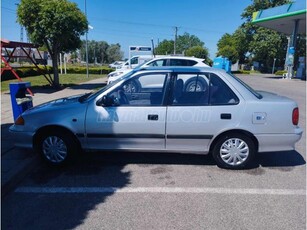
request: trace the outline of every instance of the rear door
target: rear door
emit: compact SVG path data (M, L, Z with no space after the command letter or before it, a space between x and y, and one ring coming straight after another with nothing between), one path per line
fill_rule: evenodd
M211 73L178 73L174 75L174 84L172 96L169 101L170 105L167 110L166 141L166 148L169 150L199 151L206 152L209 150L209 144L214 136L230 127L235 127L239 120L239 113L241 106L238 98L227 85L226 83L215 74Z

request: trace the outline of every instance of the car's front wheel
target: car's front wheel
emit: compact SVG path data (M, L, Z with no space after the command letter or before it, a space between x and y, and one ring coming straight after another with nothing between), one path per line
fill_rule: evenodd
M235 169L240 169L246 167L251 162L254 157L255 153L255 145L253 141L250 137L239 133L230 133L222 136L218 140L213 148L212 154L218 166L222 168Z
M139 92L139 88L140 88L137 82L135 81L129 81L129 82L123 85L123 89L125 93L135 93Z
M50 131L52 132L47 132L42 135L39 139L36 147L38 151L46 162L52 165L61 165L65 163L75 156L76 154L79 150L77 142L75 138L70 134L65 132L55 131Z

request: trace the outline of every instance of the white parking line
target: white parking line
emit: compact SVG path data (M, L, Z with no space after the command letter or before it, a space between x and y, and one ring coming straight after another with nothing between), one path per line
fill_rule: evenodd
M57 193L183 193L206 194L241 194L245 195L249 194L254 195L291 195L306 196L306 190L300 189L294 190L296 189L251 189L229 188L205 188L189 187L185 188L181 187L134 187L136 188L128 187L124 188L110 187L20 187L15 190L16 193L50 193L54 194Z

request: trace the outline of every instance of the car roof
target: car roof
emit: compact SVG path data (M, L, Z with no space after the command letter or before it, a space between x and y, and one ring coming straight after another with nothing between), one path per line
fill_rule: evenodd
M161 67L141 67L134 69L134 72L145 71L152 71L152 70L157 71L161 71L178 72L185 72L189 73L208 72L217 73L226 72L223 70L210 67L189 66L163 66Z
M160 56L160 57L158 56L153 58L151 61L154 60L163 59L167 58L168 59L180 59L193 60L204 61L205 59L193 57L181 56L174 56L168 55L170 56Z

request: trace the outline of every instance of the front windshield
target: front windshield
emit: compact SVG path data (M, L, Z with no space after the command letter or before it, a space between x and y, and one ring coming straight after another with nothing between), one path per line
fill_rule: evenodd
M230 75L236 80L240 83L247 89L255 96L259 99L263 98L262 97L262 95L256 91L251 87L244 82L240 79L234 75L230 73L227 73Z

